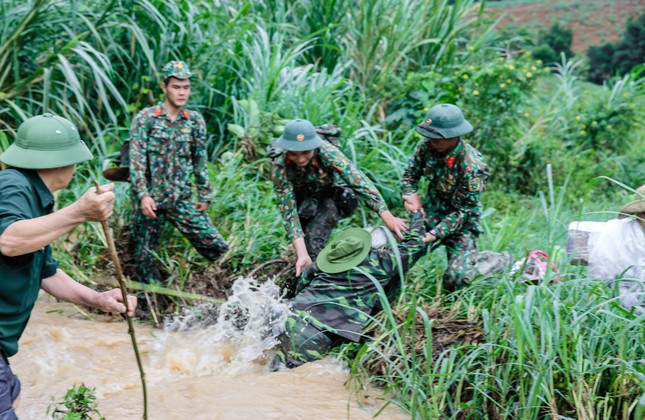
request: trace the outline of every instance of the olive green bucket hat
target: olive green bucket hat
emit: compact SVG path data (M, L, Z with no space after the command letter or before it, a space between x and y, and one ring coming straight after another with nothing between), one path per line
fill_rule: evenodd
M636 190L637 194L634 194L633 201L625 205L620 211L618 218L621 219L628 217L635 214L645 212L645 184Z
M58 168L76 164L92 159L92 153L81 139L78 131L72 122L64 118L48 113L27 119L19 126L15 141L0 157L0 161L9 166L26 169L41 169Z
M471 132L473 129L472 125L465 119L462 112L457 106L450 104L440 104L431 108L426 116L425 120L417 126L416 131L425 137L435 139L446 139L455 138Z
M370 251L371 247L371 236L369 232L359 228L349 228L341 233L331 241L327 245L319 254L316 260L316 264L321 271L328 273L337 273L348 270L358 265L363 261Z
M317 148L321 145L322 140L316 131L312 123L306 120L296 119L289 122L285 127L283 133L273 144L277 147L289 151L309 151Z

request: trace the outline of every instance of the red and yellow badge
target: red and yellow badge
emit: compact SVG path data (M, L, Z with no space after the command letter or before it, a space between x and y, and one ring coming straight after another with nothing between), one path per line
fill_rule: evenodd
M469 192L477 192L481 190L482 186L481 179L478 177L474 178L473 178L468 181L468 188Z
M454 165L456 158L454 155L450 155L452 156L449 156L445 159L446 163L450 169L451 168L454 166Z
M299 134L296 136L296 140L299 141L304 141L305 137L304 134Z

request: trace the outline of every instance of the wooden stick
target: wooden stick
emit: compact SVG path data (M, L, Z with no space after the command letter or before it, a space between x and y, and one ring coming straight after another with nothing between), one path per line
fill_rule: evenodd
M133 325L132 319L128 313L129 310L127 297L128 295L121 266L115 247L113 239L110 233L109 222L106 220L101 222L112 261L114 265L120 289L122 294L123 302L126 308L125 315L128 325L128 332L131 338L132 344L139 370L142 384L144 408L143 419L147 420L147 390L146 386L145 375L136 339L135 332ZM96 194L101 194L100 186L97 180L95 178Z

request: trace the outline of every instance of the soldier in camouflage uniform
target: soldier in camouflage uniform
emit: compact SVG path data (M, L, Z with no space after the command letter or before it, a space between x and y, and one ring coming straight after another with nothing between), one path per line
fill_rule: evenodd
M398 266L395 252L389 244L376 248L370 248L370 234L363 229L351 228L342 232L320 253L316 261L303 272L302 290L289 302L292 313L287 320L284 333L280 337L272 367L276 369L281 365L292 367L321 358L335 345L344 341L361 341L363 327L380 305L379 292L373 280L378 281L390 302L396 297L402 283L399 276L400 270L405 274L426 251L424 218L420 210L411 214L410 229L404 234L402 242L397 244L402 266Z
M213 224L207 213L212 197L207 162L205 121L200 113L183 109L190 95L190 78L192 74L186 64L180 61L171 61L163 67L162 72L165 101L138 113L131 127L130 150L130 180L132 187L132 206L131 234L135 247L135 277L142 282L161 281L154 254L159 244L161 233L166 221L170 221L179 231L187 237L199 253L212 262L227 250L228 246ZM194 203L193 176L195 180L198 199Z
M481 155L476 149L459 137L472 131L472 125L464 118L460 108L450 104L442 104L432 107L423 122L416 129L425 138L419 142L404 174L402 182L404 203L408 211L423 209L426 219L426 226L429 231L426 240L433 243L433 249L440 245L446 245L449 266L443 276L443 288L451 292L466 285L474 275L474 258L477 248L477 237L481 233L480 218L482 211L481 194L490 172ZM429 185L426 196L422 203L418 191L418 182L422 176L427 178Z
M339 149L330 143L322 140L309 121L296 119L288 123L282 135L273 145L287 152L275 158L273 172L273 181L279 207L289 239L292 243L297 254L296 275L300 275L303 268L310 264L326 243L341 215L347 215L347 212L341 213L343 202L352 201L354 192L373 210L377 212L388 228L400 238L407 227L405 220L394 217L388 209L381 195L371 181L360 172L343 154ZM336 175L348 186L339 188L335 180Z

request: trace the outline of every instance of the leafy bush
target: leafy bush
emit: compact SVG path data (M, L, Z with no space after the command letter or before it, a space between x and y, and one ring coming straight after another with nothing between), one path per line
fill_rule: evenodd
M542 60L545 63L550 64L557 61L563 52L567 58L573 57L573 53L571 49L573 38L573 32L571 28L563 27L556 23L556 24L552 26L549 32L541 31L539 38L538 46L533 51L534 58Z
M607 43L600 47L596 46L589 47L588 54L589 63L588 80L594 83L600 84L607 80L614 75L622 76L628 73L637 66L643 64L643 57L645 57L645 12L637 20L629 19L626 24L626 28L620 40L615 43Z

